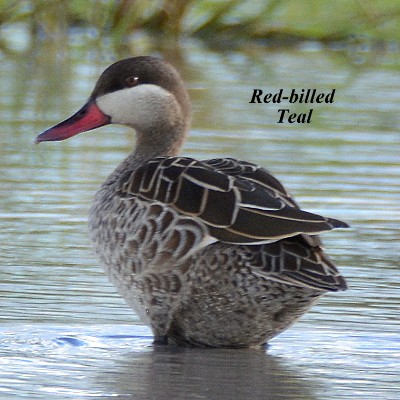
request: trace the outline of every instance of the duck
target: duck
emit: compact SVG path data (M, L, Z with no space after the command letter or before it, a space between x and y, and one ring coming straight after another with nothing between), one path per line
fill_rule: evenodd
M172 65L158 57L136 56L115 62L102 73L85 105L70 117L38 135L35 142L60 141L108 124L121 124L133 128L136 134L136 144L131 152L107 178L96 194L89 215L89 235L97 255L109 279L127 304L152 331L155 344L172 344L186 346L226 348L243 348L265 346L268 341L292 325L326 293L346 290L346 281L324 251L319 235L336 228L348 228L347 223L303 210L280 182L264 168L253 163L232 158L217 158L201 160L179 155L191 125L191 103L188 91L180 75Z

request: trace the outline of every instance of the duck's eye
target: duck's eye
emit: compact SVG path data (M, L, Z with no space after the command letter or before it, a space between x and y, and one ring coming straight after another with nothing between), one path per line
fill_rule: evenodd
M131 76L127 78L126 78L125 82L128 87L133 87L139 84L139 78L136 76Z

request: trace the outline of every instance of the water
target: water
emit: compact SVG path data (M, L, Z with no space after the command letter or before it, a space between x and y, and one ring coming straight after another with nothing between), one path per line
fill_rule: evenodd
M400 377L399 261L400 247L400 97L398 93L400 66L398 54L354 54L311 47L284 50L220 53L205 50L188 42L176 62L188 83L194 103L193 131L182 153L197 158L231 156L246 159L265 166L281 179L305 209L350 222L352 230L338 231L323 235L326 248L348 280L350 289L346 292L327 295L292 328L271 341L266 352L251 350L213 350L152 347L151 333L125 305L107 281L91 251L86 232L87 212L95 190L133 145L133 134L123 127L109 127L83 134L63 143L31 144L36 134L77 110L87 98L99 72L113 60L132 53L115 54L110 48L86 50L75 45L61 56L57 48L42 43L19 54L3 55L0 65L1 182L0 279L0 398L61 399L111 398L132 399L361 399L394 399L399 397ZM295 88L337 89L334 104L315 106L311 125L277 124L279 105L249 104L253 87L273 92ZM292 105L294 112L309 109Z

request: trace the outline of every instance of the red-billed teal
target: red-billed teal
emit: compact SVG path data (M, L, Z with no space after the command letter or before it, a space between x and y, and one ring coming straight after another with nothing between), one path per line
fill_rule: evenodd
M191 104L188 93L179 75L171 65L156 58L144 56L125 59L108 67L100 77L88 101L76 114L39 135L35 142L63 140L79 133L111 123L128 125L136 131L137 141L135 149L110 175L96 194L89 218L90 236L101 262L111 281L128 304L153 331L156 343L170 341L180 344L217 347L245 347L261 345L291 325L326 292L346 289L345 280L322 250L318 234L336 228L348 227L346 223L301 210L280 182L263 168L251 163L230 158L204 160L200 161L178 155L190 126Z

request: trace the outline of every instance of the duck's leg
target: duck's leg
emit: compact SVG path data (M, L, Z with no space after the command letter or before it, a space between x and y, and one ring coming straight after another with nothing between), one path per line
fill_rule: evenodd
M168 335L163 335L161 336L154 336L153 345L157 346L160 345L168 345Z

